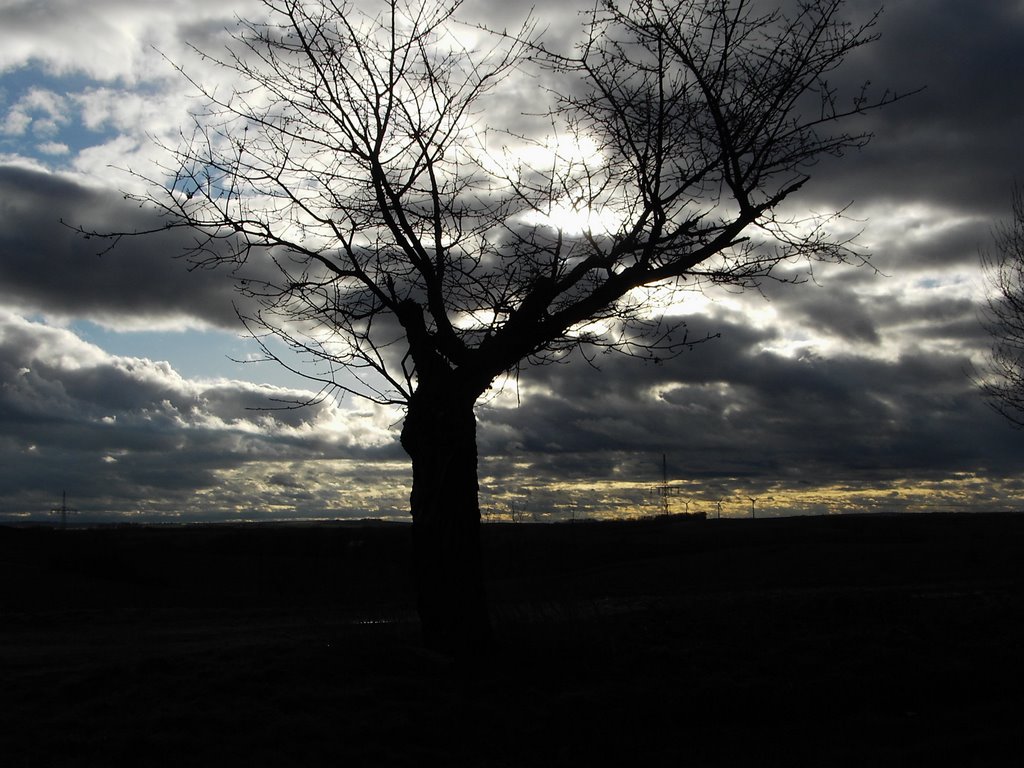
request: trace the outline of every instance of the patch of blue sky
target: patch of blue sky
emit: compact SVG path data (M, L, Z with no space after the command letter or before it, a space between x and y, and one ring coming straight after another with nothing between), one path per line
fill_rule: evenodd
M918 289L931 290L948 287L962 282L962 279L956 275L947 275L940 277L933 277L921 278L914 281L913 286Z
M70 325L71 330L80 338L99 347L111 355L140 358L166 362L183 377L189 379L230 379L290 388L310 389L310 383L273 362L239 362L260 358L260 351L256 343L243 335L217 329L158 330L150 331L118 331L84 320L77 320Z

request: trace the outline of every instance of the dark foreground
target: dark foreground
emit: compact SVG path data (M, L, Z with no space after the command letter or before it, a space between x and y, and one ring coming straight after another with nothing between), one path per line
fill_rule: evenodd
M498 640L480 660L458 662L419 651L407 567L409 531L405 526L54 530L0 528L0 761L3 765L566 766L618 765L727 766L1023 765L1024 757L1024 516L919 516L485 527L485 546Z

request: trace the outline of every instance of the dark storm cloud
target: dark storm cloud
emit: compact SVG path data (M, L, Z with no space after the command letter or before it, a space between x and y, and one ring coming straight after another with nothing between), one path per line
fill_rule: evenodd
M885 341L912 349L916 342L931 339L946 339L961 346L965 354L988 347L989 339L979 319L979 304L940 271L931 271L935 278L922 276L908 278L899 273L895 277L863 270L849 276L832 275L824 286L811 283L800 285L766 284L761 288L767 303L791 332L877 346ZM720 314L697 321L711 330Z
M505 453L519 452L557 477L582 472L580 464L630 461L628 454L668 452L680 478L757 477L763 482L790 478L821 486L855 477L882 479L930 476L979 468L1012 472L1024 456L1013 432L987 408L964 373L970 362L960 354L907 353L892 361L849 356L788 358L762 349L774 334L741 326L722 325L721 337L657 367L614 356L598 359L599 371L585 365L555 366L528 372L522 379L546 386L542 392L533 392L519 409L489 409L481 412L485 446ZM601 466L605 477L615 476L608 466Z
M904 231L910 242L902 241L894 248L883 240L875 246L879 253L879 268L897 268L903 273L914 271L938 272L948 267L968 265L972 267L977 264L979 251L990 241L993 221L992 212L997 218L1002 216L1002 206L998 205L986 216L954 220L960 211L939 212L931 221L920 220L906 223Z
M965 3L960 0L923 0L919 2L887 3L877 28L882 39L852 55L835 80L849 91L867 79L877 91L887 88L904 93L924 86L925 90L897 104L870 114L855 124L876 134L867 150L821 164L810 187L810 195L822 195L835 203L878 201L925 201L967 212L985 214L1003 208L1014 179L1024 175L1024 157L1019 150L1019 138L1024 132L1024 63L1024 9L1016 2ZM858 13L879 4L868 1L851 4Z
M236 329L239 324L232 308L233 291L231 281L206 273L189 272L179 256L188 244L189 235L178 231L121 240L114 249L97 256L110 243L96 238L86 239L70 227L77 226L98 231L134 231L160 227L160 220L128 203L118 193L86 187L67 178L23 167L0 166L0 302L37 312L91 318L107 323L129 320L134 324L186 320Z
M786 311L810 323L820 332L850 341L860 341L876 344L880 341L877 325L879 320L866 301L862 301L854 292L837 289L827 292L810 289L795 291L787 303Z

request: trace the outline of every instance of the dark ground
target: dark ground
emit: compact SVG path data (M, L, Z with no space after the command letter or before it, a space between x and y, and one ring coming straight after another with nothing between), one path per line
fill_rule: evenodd
M614 765L1024 766L1024 515L912 516L485 526L485 553L498 640L482 660L459 663L418 649L408 569L409 530L404 525L66 530L0 528L0 765L46 765L573 766Z

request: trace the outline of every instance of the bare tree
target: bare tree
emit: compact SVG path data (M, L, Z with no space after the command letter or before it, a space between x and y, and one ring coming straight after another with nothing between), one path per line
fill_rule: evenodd
M1016 187L1012 196L1012 216L1010 222L997 226L994 235L995 250L982 253L982 263L989 293L982 321L993 339L987 369L979 381L992 406L1016 426L1024 428L1024 189Z
M196 234L189 256L200 267L228 266L248 300L244 321L258 339L269 333L312 362L301 371L329 392L345 392L405 407L401 443L413 462L411 503L422 630L427 645L448 650L479 646L490 634L481 576L475 403L494 383L524 365L562 360L575 349L606 349L657 359L691 344L682 325L663 317L674 292L722 284L743 289L777 277L776 266L791 260L859 261L848 243L829 238L830 216L785 217L781 205L803 187L816 160L865 145L868 135L839 128L844 119L895 100L895 94L837 93L828 78L852 51L874 39L875 16L856 26L840 19L841 0L793 4L789 13L744 0L638 0L604 3L582 18L580 42L573 50L555 51L531 23L509 33L455 22L458 0L445 5L415 0L389 0L375 16L334 0L266 0L270 23L242 22L226 55L203 54L239 79L230 93L194 83L205 104L140 202L161 212L167 228L186 227ZM502 130L492 122L511 96L512 73L533 78L531 99L547 98L541 117L514 115L518 125Z

